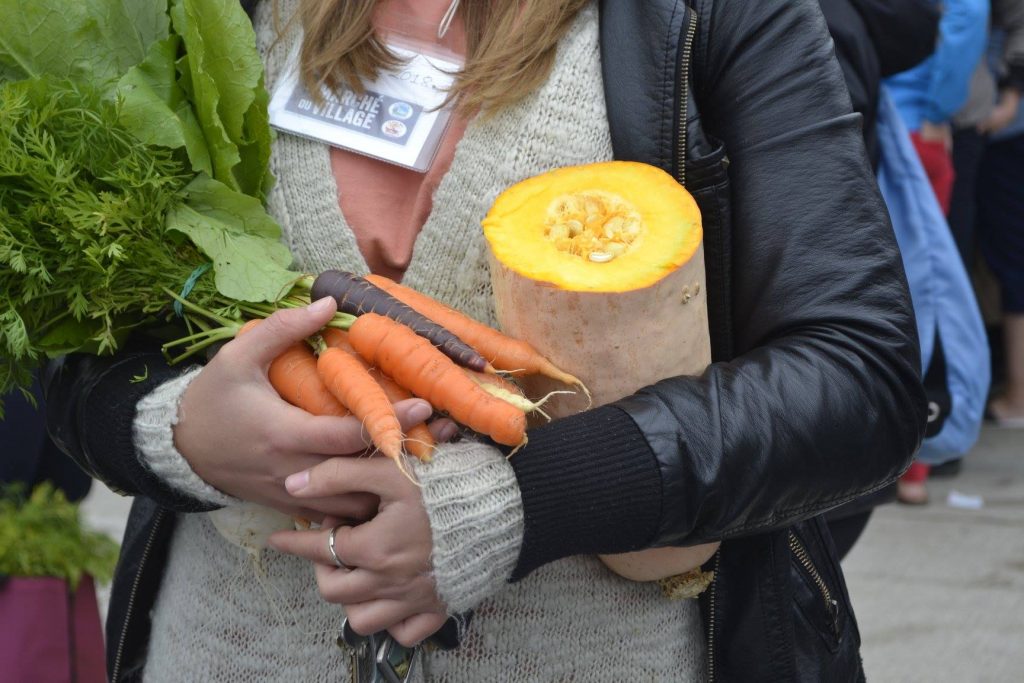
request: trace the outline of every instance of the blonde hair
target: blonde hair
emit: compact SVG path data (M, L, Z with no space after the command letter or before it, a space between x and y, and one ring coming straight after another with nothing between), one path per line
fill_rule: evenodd
M573 18L587 0L463 0L459 8L465 28L467 53L464 66L457 75L448 97L464 112L480 109L494 110L522 99L546 79L553 65L557 43L566 32ZM334 89L342 84L362 93L364 82L374 79L380 70L396 68L402 63L376 35L371 23L379 0L301 0L297 16L304 30L300 53L300 70L302 82L310 93L319 93L322 86Z

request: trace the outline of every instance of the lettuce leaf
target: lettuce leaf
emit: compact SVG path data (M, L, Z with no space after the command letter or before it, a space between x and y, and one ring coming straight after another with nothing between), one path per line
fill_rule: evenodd
M168 36L167 0L0 0L0 16L4 19L0 34L0 82L26 79L48 75L107 85L145 58L151 44Z
M141 142L175 149L185 147L193 170L197 172L213 173L210 158L203 133L191 105L177 79L177 55L181 45L181 36L172 35L152 45L145 61L129 70L118 82L117 94L122 100L121 121Z
M214 178L233 189L263 200L269 181L268 162L270 151L271 136L266 112L267 96L263 86L263 68L255 44L255 37L248 19L236 0L172 0L171 17L174 29L184 40L187 56L178 63L182 76L180 83L191 101L208 146Z
M168 213L167 228L184 234L213 261L217 291L235 300L253 302L274 301L282 297L300 275L288 269L293 259L289 251L280 241L281 229L266 213L257 199L235 191L214 179L201 173L185 189L186 203Z

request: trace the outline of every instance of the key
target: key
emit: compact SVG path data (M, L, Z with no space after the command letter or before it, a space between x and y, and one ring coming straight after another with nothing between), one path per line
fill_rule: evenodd
M346 618L343 622L336 641L339 647L348 651L351 656L351 674L353 683L385 683L386 679L382 675L377 663L377 653L381 646L381 634L366 636L359 635L351 628Z
M377 669L382 673L384 681L388 683L405 683L409 681L414 672L420 652L420 647L407 648L396 642L391 636L387 634L377 652L376 659Z

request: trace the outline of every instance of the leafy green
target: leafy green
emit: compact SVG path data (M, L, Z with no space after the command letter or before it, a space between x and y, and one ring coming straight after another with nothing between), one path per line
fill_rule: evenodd
M207 260L194 245L166 231L165 215L185 201L182 192L189 179L185 169L169 150L142 144L120 124L117 104L103 99L97 89L44 78L0 87L0 331L0 358L33 359L74 349L108 352L116 348L127 327L146 323L170 304L161 288L179 289L192 271ZM209 302L217 295L208 279L199 283L193 296ZM0 396L10 386L0 383Z
M144 59L150 44L167 37L169 28L166 1L114 0L78 0L71 2L52 0L0 0L0 17L4 18L0 37L0 81L49 76L85 79L97 84L110 82Z
M174 30L182 36L188 48L188 57L179 63L183 76L181 84L195 105L195 110L209 148L214 178L231 188L263 200L268 184L267 164L271 139L266 110L267 98L263 85L263 72L256 48L254 35L246 15L238 10L238 4L229 0L172 0L171 14Z
M182 232L214 262L217 291L235 300L256 302L277 300L287 292L298 275L287 269L293 259L290 252L280 241L280 228L265 212L257 199L234 191L223 184L205 175L198 175L185 189L186 203L174 208L168 215L167 229Z
M209 154L202 131L184 92L177 81L176 56L181 44L180 36L172 35L153 44L145 60L127 72L118 82L118 95L122 100L121 121L141 142L172 148L185 147L193 170L197 172L212 173Z
M240 311L266 313L288 290L300 275L287 270L292 258L280 241L280 230L261 205L272 184L269 163L271 140L262 65L248 19L236 0L0 0L0 167L0 396L13 387L26 387L33 367L44 357L73 352L111 353L135 327L168 326L172 299L186 297L184 318L190 332L188 354L201 347L209 328L193 317L205 315L221 325L214 335L229 335ZM211 261L215 272L202 274Z
M0 574L21 577L54 577L67 580L74 590L83 575L89 574L102 583L109 582L113 575L119 551L118 544L105 534L89 531L82 526L77 506L67 501L63 493L48 483L38 485L27 498L22 487L12 486L0 491Z

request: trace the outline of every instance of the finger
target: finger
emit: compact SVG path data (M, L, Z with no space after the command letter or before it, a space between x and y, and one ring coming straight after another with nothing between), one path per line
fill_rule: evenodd
M380 592L382 577L378 574L357 568L349 570L339 569L335 567L316 564L314 568L315 576L320 595L325 601L335 604L355 604L381 598Z
M454 421L448 418L439 418L429 423L428 427L437 443L444 443L449 441L455 437L458 432L458 426Z
M372 446L372 439L366 431L361 420L354 416L341 417L327 416L314 416L297 409L299 412L290 412L286 423L280 427L282 431L286 430L288 444L278 444L287 450L323 455L347 455L361 452ZM404 430L429 418L434 413L429 403L420 399L407 399L394 405L395 413Z
M231 353L243 353L262 365L268 365L292 344L316 333L329 321L336 311L336 303L332 297L325 297L304 308L278 310L249 332L228 344L222 352L232 348Z
M329 541L332 527L325 527L317 530L281 531L273 533L268 539L268 545L277 551L297 556L318 564L334 568L338 568L333 556L330 551ZM343 531L350 527L340 526L335 533L335 542L334 549L342 563L351 568L356 566L352 561L351 557L346 558L343 549L344 545L342 541Z
M336 457L328 459L313 467L289 476L285 482L286 489L291 495L302 498L322 497L355 492L367 492L375 494L386 500L394 498L399 492L404 492L406 487L402 483L412 486L404 477L392 460L380 457L361 458L343 457Z
M411 617L426 611L427 605L401 600L374 600L368 602L350 605L346 605L346 614L348 622L355 632L361 635L367 635L396 626Z
M330 551L330 535L333 528L325 525L320 529L276 532L268 538L268 546L281 552L297 556L318 564L333 568L339 568ZM380 569L387 564L386 549L378 550L378 545L373 544L374 532L367 534L360 530L360 534L353 539L353 531L359 527L339 525L334 533L334 553L346 568L353 569L358 567L374 570Z
M410 577L426 574L430 571L429 555L420 559L416 554L415 549L400 545L394 539L380 533L381 524L372 521L355 526L339 526L335 534L334 550L340 561L348 568L360 568L372 571ZM319 530L285 531L276 532L269 537L268 545L276 550L303 558L312 562L332 567L337 567L329 547L330 527L325 527Z
M355 604L384 599L391 600L400 599L410 595L428 596L433 594L435 590L433 581L429 576L419 575L398 581L381 574L360 568L346 570L314 564L316 579L321 596L325 601L341 605Z
M392 637L399 643L405 647L414 647L440 629L447 620L447 614L430 612L418 614L408 618L388 629Z
M329 515L350 524L365 522L377 514L380 506L380 498L374 494L364 493L352 493L348 494L301 500L303 508L311 512L312 516L307 515L307 518L319 520L325 515ZM333 524L321 523L326 527L330 528Z
M352 567L358 567L406 579L421 575L428 576L431 569L429 548L418 547L416 542L400 539L393 531L394 521L381 520L388 515L384 513L363 524L338 528L335 541L335 549L343 563Z
M282 451L328 456L351 455L360 453L367 449L370 441L363 428L362 422L354 416L339 417L335 416L317 416L301 411L297 414L292 412L278 425L277 430L281 435L281 443L274 444Z
M401 424L403 431L411 427L426 421L434 413L430 403L421 399L414 398L400 401L393 405L396 416Z

